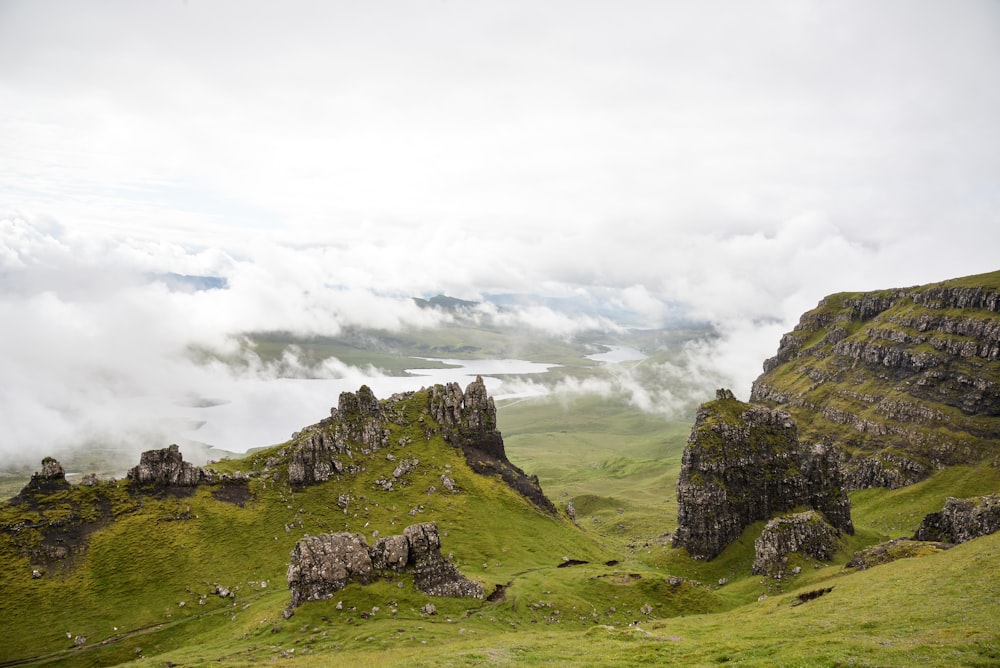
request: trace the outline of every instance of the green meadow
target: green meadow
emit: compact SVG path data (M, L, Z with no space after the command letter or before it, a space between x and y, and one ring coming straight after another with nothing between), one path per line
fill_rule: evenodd
M366 457L363 472L297 491L263 474L249 484L250 496L242 506L220 498L220 485L201 486L191 495L135 494L123 480L53 494L35 507L0 505L0 525L20 528L0 533L0 665L108 666L138 661L157 666L247 666L274 663L307 666L581 666L714 665L781 666L992 666L1000 663L1000 536L991 536L858 572L845 566L856 550L913 533L926 513L941 509L946 497L1000 492L1000 470L995 459L943 470L921 483L897 490L871 489L852 494L855 536L845 537L840 552L827 564L792 556L802 571L781 581L750 574L759 522L713 561L697 561L669 545L677 520L675 486L694 413L670 419L639 411L617 398L583 395L567 399L522 399L499 402L498 419L510 461L538 478L560 516L545 516L500 481L472 473L460 452L437 437L398 431L414 441ZM480 582L492 600L431 598L414 588L411 576L400 575L365 586L350 585L329 600L305 603L285 618L290 596L285 579L291 549L303 535L335 531L360 532L372 539L427 520L439 524L443 550L464 574ZM82 518L94 525L68 559L47 561L23 556L43 543L39 524ZM220 471L263 471L269 458L283 458L281 444L213 464ZM396 466L386 455L419 458L421 465L391 492L372 484ZM594 364L579 362L556 373L581 377L604 373ZM455 493L440 488L444 473L456 481ZM336 502L344 493L353 499L346 509Z

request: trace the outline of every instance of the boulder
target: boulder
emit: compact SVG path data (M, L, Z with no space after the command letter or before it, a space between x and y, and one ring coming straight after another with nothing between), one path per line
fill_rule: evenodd
M923 541L943 541L953 543L960 543L996 532L1000 527L1000 495L988 495L961 499L948 496L943 510L926 515L914 536L914 540Z
M291 607L295 607L304 601L325 599L351 582L366 584L371 580L373 569L372 559L364 535L342 532L302 538L291 551L287 580L292 594Z
M464 577L450 561L440 554L441 540L436 524L425 523L405 527L403 534L381 537L369 548L362 534L338 533L302 538L291 552L287 578L292 595L290 607L294 608L306 601L326 599L349 583L367 584L377 577L411 572L417 589L429 595L483 598L483 590L481 585Z
M765 526L761 534L755 541L755 559L751 571L757 575L768 575L779 580L786 575L789 555L795 552L820 561L830 561L838 547L839 531L826 522L823 516L815 511L806 511L772 519Z

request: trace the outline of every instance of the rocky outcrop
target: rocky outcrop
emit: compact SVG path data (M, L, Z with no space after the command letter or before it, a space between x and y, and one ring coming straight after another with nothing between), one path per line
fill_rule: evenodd
M497 475L509 486L530 500L536 507L551 515L557 515L557 509L544 494L537 477L526 475L524 471L510 462L506 455L501 434L497 428L495 401L489 396L481 377L477 377L463 392L458 384L436 385L429 392L429 413L440 426L445 440L463 451L467 463L474 472L486 475Z
M17 496L10 500L15 504L21 504L39 495L46 495L69 489L71 485L66 479L64 467L55 459L51 457L45 457L41 463L41 470L33 474L30 480Z
M853 534L849 501L843 489L836 452L828 446L805 447L800 443L795 422L787 412L737 401L729 390L718 390L716 401L701 405L682 458L682 467L677 486L678 510L678 528L673 537L673 546L685 548L693 558L710 559L718 555L752 523L803 506L822 512L836 529Z
M361 456L367 456L389 446L393 427L413 427L408 421L406 408L417 394L412 392L397 394L383 401L377 400L366 385L356 393L342 392L338 407L331 410L331 416L293 436L293 449L288 466L289 482L296 487L324 482L334 476L361 471ZM497 424L495 404L480 376L463 391L458 384L435 385L426 390L427 403L422 408L418 420L427 439L439 434L448 444L461 449L470 468L481 475L496 475L542 510L553 515L557 514L555 507L543 493L537 477L528 475L508 460ZM376 481L377 486L390 492L401 478L419 464L419 459L402 459L390 477ZM455 482L442 480L446 488Z
M858 570L864 570L900 559L918 557L936 553L953 547L953 543L911 540L905 539L892 540L866 548L853 554L846 567Z
M1000 527L1000 495L988 495L961 499L948 496L943 510L926 515L914 536L914 540L923 541L943 541L953 543L961 543L996 532Z
M894 488L918 482L945 466L974 462L995 454L1000 431L1000 272L924 286L864 293L841 293L824 298L815 309L803 315L794 329L783 336L776 355L764 363L764 373L754 382L750 401L786 409L799 421L802 440L835 443L845 454L841 463L849 490L878 486Z
M838 548L840 531L831 526L820 514L814 511L808 511L771 519L765 526L761 534L755 541L755 559L751 571L757 575L766 575L779 580L788 575L788 559L790 554L795 553L823 562L831 560Z
M426 523L406 527L403 534L379 538L373 546L369 547L363 535L354 533L336 533L307 537L299 541L291 552L287 578L291 594L290 607L294 608L306 601L327 599L350 583L367 584L377 577L401 573L412 573L415 587L427 595L482 598L483 590L481 585L464 577L450 561L440 554L441 540L436 524Z
M127 478L137 485L153 485L163 487L192 487L204 483L212 482L213 477L211 473L184 460L179 448L175 443L167 448L143 452L140 457L140 463L127 472Z
M388 425L399 417L394 404L403 398L398 394L385 404L379 401L367 385L363 385L357 393L347 392L341 393L337 407L331 409L331 417L295 436L296 445L288 465L289 482L295 487L325 482L334 475L358 470L350 464L355 455L369 455L387 446L389 442Z

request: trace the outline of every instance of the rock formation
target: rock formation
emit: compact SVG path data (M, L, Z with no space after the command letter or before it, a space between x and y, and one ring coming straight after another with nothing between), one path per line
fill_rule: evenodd
M949 542L938 542L903 539L889 541L868 547L860 551L855 552L845 567L860 570L864 570L900 559L924 556L951 548L953 544Z
M993 533L1000 529L1000 496L996 495L983 496L963 499L948 497L943 510L926 515L914 536L914 540L923 541L943 541L953 543L960 543Z
M430 389L429 406L430 414L441 427L442 433L446 441L462 449L468 464L473 471L485 475L499 475L504 482L534 503L538 508L552 515L558 514L556 508L543 493L537 476L529 476L507 459L501 434L497 429L495 401L488 394L481 377L477 377L463 392L458 384L436 385Z
M289 482L295 487L323 482L336 475L357 472L359 455L369 455L389 446L393 426L408 427L405 405L414 400L415 392L397 394L383 401L377 400L366 385L356 393L341 393L338 407L331 410L331 416L293 436L293 448L288 467ZM461 449L470 468L478 474L500 476L504 482L527 498L543 511L555 515L556 509L543 493L537 478L526 474L507 459L501 434L496 428L496 408L480 376L463 391L457 383L433 386L426 391L427 403L422 409L419 420L428 439L438 433L448 443ZM401 461L392 477L377 481L384 490L390 490L395 482L419 464L417 459Z
M164 487L192 487L202 483L212 482L212 474L183 460L178 445L174 444L167 448L143 452L140 457L140 463L127 472L127 477L136 484L143 485L149 484Z
M66 480L64 467L53 457L45 457L41 463L41 470L33 474L30 480L17 496L10 501L15 504L20 504L38 495L45 495L69 489L71 484Z
M481 585L464 577L450 561L440 554L441 540L435 523L425 523L406 527L403 534L379 538L373 546L369 547L363 535L354 533L336 533L307 537L299 541L291 552L287 578L291 594L290 607L294 608L306 601L326 599L349 583L367 584L377 577L399 573L413 573L415 587L428 595L483 598L483 590Z
M753 573L759 575L768 575L776 579L782 579L787 573L789 554L796 553L821 561L830 561L837 550L840 532L829 524L822 515L814 511L806 511L776 518L769 521L755 542L755 558L752 568Z
M682 467L677 486L678 510L678 528L673 537L673 546L686 548L693 558L713 559L741 534L748 525L800 506L818 509L837 530L853 533L849 501L843 488L834 450L825 446L806 447L800 443L795 422L787 412L740 402L727 390L718 390L716 400L700 407L682 459Z
M363 385L357 393L345 392L340 394L338 407L331 409L331 417L301 433L290 460L288 471L290 484L298 486L324 482L335 474L341 474L350 469L350 460L357 454L369 455L388 445L388 424L399 416L393 409L394 401L390 401L384 406L374 395L368 386ZM398 394L394 400L402 398Z
M880 486L895 488L919 481L944 466L977 461L996 452L1000 426L1000 272L918 287L862 293L841 293L824 298L816 308L803 315L794 330L784 335L776 355L764 363L764 372L754 383L750 401L788 410L801 423L800 435L804 440L836 443L845 454L841 463L849 490Z

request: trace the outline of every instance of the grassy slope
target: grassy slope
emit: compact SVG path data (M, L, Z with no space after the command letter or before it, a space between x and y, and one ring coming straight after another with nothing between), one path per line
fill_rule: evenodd
M255 483L258 500L243 509L214 500L206 487L188 499L145 500L142 508L94 535L79 568L33 581L28 562L7 557L0 578L0 613L6 621L0 652L2 660L49 655L61 665L108 665L146 656L183 665L215 664L240 665L285 655L308 665L384 665L644 665L650 662L771 664L987 665L998 656L997 537L982 539L938 555L906 560L855 574L842 568L854 549L913 531L923 513L940 507L944 497L1000 490L1000 474L988 465L950 469L918 485L896 491L868 490L854 494L857 534L832 565L816 565L785 584L749 575L758 524L713 562L697 562L654 540L677 520L659 507L673 492L683 441L680 425L643 416L624 408L587 401L562 407L527 401L499 410L512 460L541 475L543 486L555 499L577 499L579 527L539 515L503 486L467 471L459 453L437 442L420 456L413 444L395 455L419 456L428 466L398 493L376 492L367 484L314 487L292 495L284 486ZM304 605L289 621L280 616L289 599L283 578L289 550L299 535L334 530L397 532L408 523L438 520L446 553L451 552L461 569L487 586L509 583L506 600L496 603L434 598L439 613L426 617L419 608L431 599L414 590L408 577L367 587L351 586L334 600ZM426 494L426 488L448 469L464 491L457 495ZM795 592L833 586L833 593L793 608ZM344 492L368 499L345 516L333 499ZM232 600L208 594L215 582L238 590ZM369 463L372 476L385 475L391 464L378 457ZM73 650L66 633L88 636L87 649ZM569 568L555 568L566 557L591 562ZM194 519L168 522L189 506ZM703 583L669 584L670 574ZM367 620L359 615L374 606L381 610ZM253 463L232 461L228 468L250 468Z
M658 538L676 526L675 483L690 422L658 420L612 402L591 399L568 404L528 401L501 405L499 420L512 461L540 477L544 489L560 507L573 500L579 524L542 517L502 485L468 472L459 453L440 442L409 446L397 456L418 456L423 464L406 488L392 493L378 492L363 480L319 486L294 494L284 486L254 482L257 500L244 509L214 500L205 488L189 499L144 500L142 508L95 534L76 568L32 580L29 563L4 551L0 579L0 662L30 657L65 665L112 665L145 656L180 665L246 665L285 656L302 665L647 665L651 663L698 665L995 665L1000 657L997 594L999 537L980 539L937 555L900 561L856 574L843 568L853 550L913 531L925 513L941 508L944 498L1000 491L1000 474L990 463L950 469L901 491L867 490L853 494L856 533L831 564L802 563L802 574L781 583L750 575L754 541L763 523L749 527L738 541L712 562L693 561ZM302 534L339 530L392 533L411 523L434 520L442 527L444 553L452 552L459 567L487 588L510 582L503 602L433 599L439 613L429 617L419 611L430 599L416 591L407 576L365 587L350 586L333 600L303 605L289 621L280 615L289 599L284 577L290 548ZM445 470L460 484L461 494L425 493ZM832 586L833 592L801 606L792 606L797 592ZM368 498L345 515L334 501L344 492ZM385 475L393 467L382 454L369 462L369 479ZM237 590L235 600L209 594L215 582ZM89 638L83 649L72 649L68 633ZM566 557L590 562L569 568L556 568ZM221 463L232 470L252 467L251 461ZM190 507L192 520L168 521ZM368 620L359 614L380 607ZM687 578L672 586L670 576Z
M799 355L762 375L759 381L791 399L786 407L798 421L800 436L818 440L831 440L849 451L869 453L882 450L905 453L908 459L930 466L933 459L943 459L950 463L975 461L994 455L998 421L996 415L968 414L918 389L928 382L935 383L935 373L893 370L880 364L863 363L833 353L835 342L829 338L832 331L840 329L846 342L861 345L876 344L886 349L946 358L947 362L935 367L959 378L980 378L989 381L1000 377L1000 362L986 358L946 355L929 342L913 343L931 335L940 347L946 341L977 344L977 338L938 331L921 332L901 324L923 315L982 323L987 331L996 327L1000 316L986 309L940 309L917 305L910 297L898 298L892 307L866 320L850 320L853 304L865 296L891 298L898 290L886 290L867 293L843 293L831 295L802 319L810 325L787 334L800 342ZM910 293L924 292L938 287L1000 289L1000 271L906 289ZM812 407L826 408L840 415L880 425L889 431L884 434L870 428L863 432L848 422L828 419ZM926 411L933 419L894 415L888 406L901 406ZM955 391L944 386L940 392Z

